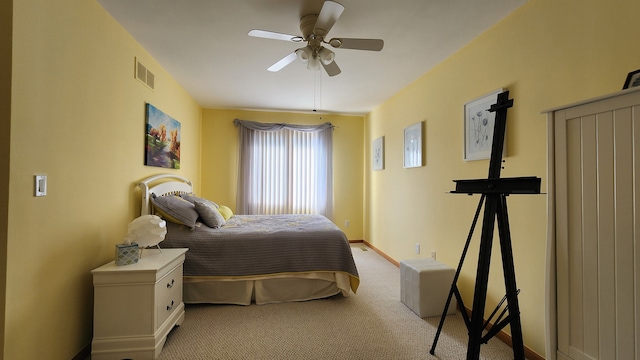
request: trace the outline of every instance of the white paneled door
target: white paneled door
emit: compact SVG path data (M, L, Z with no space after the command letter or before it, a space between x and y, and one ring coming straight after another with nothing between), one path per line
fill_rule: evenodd
M554 247L555 262L551 259L550 266L555 265L555 292L556 311L555 318L555 349L550 349L558 359L639 359L640 325L640 245L637 241L640 225L640 91L626 90L615 94L549 111L551 144L550 187L555 188L550 197L550 214L556 214L550 222L550 245Z

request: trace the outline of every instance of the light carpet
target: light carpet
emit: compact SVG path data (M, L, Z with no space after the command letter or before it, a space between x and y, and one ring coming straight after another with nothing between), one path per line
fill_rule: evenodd
M346 297L339 295L326 299L302 302L247 306L225 305L187 305L185 322L170 333L158 360L240 359L466 359L467 331L460 314L447 316L434 356L429 354L440 318L436 317L421 319L400 301L400 278L399 269L363 244L351 244L361 281L357 294ZM496 337L481 347L481 358L488 360L514 359L512 349Z

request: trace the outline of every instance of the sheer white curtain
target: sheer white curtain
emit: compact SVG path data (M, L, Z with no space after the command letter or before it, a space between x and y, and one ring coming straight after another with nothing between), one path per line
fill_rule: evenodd
M331 219L332 213L333 184L332 163L332 138L333 126L329 123L313 125L270 124L236 119L234 123L239 127L239 168L237 206L236 212L240 214L321 214Z

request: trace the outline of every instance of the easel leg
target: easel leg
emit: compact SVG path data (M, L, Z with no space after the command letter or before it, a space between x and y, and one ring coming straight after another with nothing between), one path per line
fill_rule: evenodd
M476 210L472 224L459 262L446 302L430 352L431 355L435 355L435 350L447 313L452 298L455 294L459 307L465 308L457 288L457 282L474 232L485 198L484 193L481 197ZM463 313L463 318L467 327L469 327L469 321L466 313Z
M469 340L467 354L467 360L478 360L480 355L481 340L484 327L484 314L490 266L491 254L496 215L499 201L499 195L495 194L491 194L487 196L485 208L479 253L478 264L474 294L471 323L469 331Z
M512 346L515 360L524 360L525 358L518 297L517 296L518 291L517 289L514 263L513 259L512 248L506 201L506 196L502 195L500 199L498 218L497 216L503 267L506 293L507 297L512 341Z

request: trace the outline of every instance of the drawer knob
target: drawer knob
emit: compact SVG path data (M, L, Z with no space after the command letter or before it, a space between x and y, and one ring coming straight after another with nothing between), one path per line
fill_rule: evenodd
M175 282L175 279L172 279L170 283L167 283L167 289L168 289L172 288Z
M172 300L170 305L167 305L166 309L168 310L166 311L170 311L172 310L174 305L174 301Z

